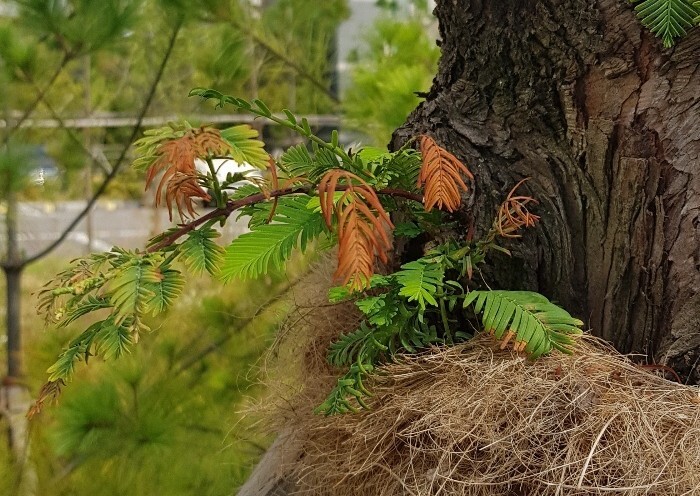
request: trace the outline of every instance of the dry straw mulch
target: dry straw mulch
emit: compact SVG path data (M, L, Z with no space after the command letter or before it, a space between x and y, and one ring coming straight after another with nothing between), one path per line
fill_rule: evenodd
M574 356L555 354L533 363L511 352L496 350L489 338L480 338L461 346L435 350L383 368L383 375L373 382L372 411L327 418L301 413L301 409L286 419L300 454L287 469L294 475L301 493L338 496L353 495L592 495L596 494L657 495L700 495L700 390L674 383L648 373L592 338L585 338Z

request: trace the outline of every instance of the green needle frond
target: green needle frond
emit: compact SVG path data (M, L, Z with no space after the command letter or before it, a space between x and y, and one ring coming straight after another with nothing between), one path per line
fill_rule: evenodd
M136 315L143 315L148 311L150 301L154 296L153 287L162 281L163 276L159 269L142 259L135 259L132 264L120 270L107 285L107 293L110 300L115 309L115 314L119 317L123 318Z
M180 255L188 269L197 274L201 273L205 270L212 275L217 273L222 262L224 250L214 240L220 236L219 232L211 228L203 228L189 232L187 239L179 247Z
M689 0L644 0L634 8L643 25L650 29L653 33L662 38L664 46L668 48L674 45L676 39L685 35L687 31L700 21L700 2Z
M316 166L306 145L302 144L298 144L289 148L280 158L280 162L285 171L288 173L290 177L307 177L312 180L317 178L318 174L314 177L313 177Z
M174 302L181 294L185 284L185 279L179 271L166 267L160 267L160 280L155 283L147 283L147 290L151 292L153 296L147 301L147 309L154 316L164 311L175 303Z
M305 249L308 242L321 234L325 228L322 216L307 208L308 196L286 197L280 200L271 223L251 227L251 232L243 234L237 238L226 248L220 274L225 281L229 281L234 278L254 278L267 273L272 268L280 268L289 257L295 248Z
M58 324L59 327L64 327L85 315L92 312L107 308L111 308L112 304L108 299L91 295L89 295L86 299L66 312L65 317Z
M240 164L247 163L260 169L266 169L268 165L269 155L264 149L264 144L261 140L257 139L259 135L258 131L248 125L244 124L225 129L221 131L221 135L231 146L231 158Z
M353 332L344 335L330 345L328 356L328 360L330 364L338 367L347 366L356 360L359 355L364 344L368 339L369 335L373 332L372 328L363 322L358 329Z
M119 358L129 352L129 348L135 341L134 335L131 331L131 324L130 319L120 322L116 322L114 318L107 318L102 324L99 332L95 340L96 352L107 360Z
M582 321L571 316L567 311L552 303L545 297L537 292L491 290L487 291L471 291L464 300L464 308L473 305L475 313L481 316L482 323L485 331L491 333L499 340L504 340L504 346L513 336L515 340L515 350L524 351L531 357L535 358L549 353L554 349L570 354L575 343L573 336L581 334Z
M425 309L427 304L434 306L438 305L435 295L439 292L443 283L444 273L444 269L442 265L431 262L425 259L420 259L401 266L401 270L396 272L395 276L401 288L399 292L400 295L407 297L408 301L416 301L422 309Z

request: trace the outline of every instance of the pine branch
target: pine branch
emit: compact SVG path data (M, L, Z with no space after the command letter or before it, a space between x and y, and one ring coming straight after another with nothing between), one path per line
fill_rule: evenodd
M62 59L58 67L44 87L38 91L33 101L29 105L24 112L14 124L6 133L4 139L4 143L6 146L11 137L20 129L22 125L31 115L36 109L39 104L44 98L46 94L55 83L66 66L73 58L67 53Z
M313 76L310 71L304 68L293 60L286 56L282 51L278 50L269 43L261 36L248 26L237 19L231 17L230 21L238 30L247 35L258 45L274 57L279 59L284 64L291 68L295 73L303 79L305 79L322 92L336 104L340 103L338 96L331 92L328 86Z

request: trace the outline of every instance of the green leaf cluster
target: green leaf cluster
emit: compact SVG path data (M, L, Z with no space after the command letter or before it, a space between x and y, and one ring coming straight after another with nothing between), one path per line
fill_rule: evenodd
M574 337L581 333L582 322L538 293L525 291L481 290L465 290L460 282L447 278L454 275L459 280L472 279L467 273L484 260L484 244L461 246L454 243L446 243L419 259L403 265L401 269L387 276L377 276L372 282L370 290L358 297L341 288L333 288L329 294L329 301L336 302L355 297L357 306L366 317L357 330L341 337L331 345L328 360L333 366L349 368L338 381L326 400L317 408L317 412L332 415L369 407L365 400L371 395L366 384L368 374L383 363L393 361L398 354L413 353L435 344L451 344L470 339L473 335L465 326L471 319L470 307L481 318L483 330L492 334L500 341L509 332L518 346L533 359L549 353L554 349L570 354L575 344ZM380 295L370 294L381 290Z
M322 234L325 229L323 220L319 214L307 208L308 198L301 196L280 199L271 222L252 227L250 232L239 236L226 248L221 269L221 276L226 281L236 278L255 278L268 273L272 268L280 268L291 255L294 249L299 248L304 251L310 241Z
M328 415L339 414L357 410L357 407L368 408L365 398L372 396L364 383L379 363L390 361L399 353L413 353L430 345L444 342L436 326L423 321L418 307L399 295L399 286L391 282L377 279L378 286L389 285L389 291L378 296L367 296L357 299L356 304L365 316L364 320L356 331L343 336L331 345L328 357L329 363L337 367L348 367L348 371L339 378L335 386L325 401L315 411Z
M97 313L103 317L89 326L83 333L72 341L56 362L48 370L50 382L69 381L74 373L75 363L96 354L106 359L117 358L127 352L138 339L141 332L150 330L143 320L146 315L158 315L170 307L181 293L184 286L184 279L181 272L171 267L171 261L160 253L146 254L115 249L110 252L74 261L72 267L58 275L40 294L40 311L46 312L48 319L52 320L59 326L65 326L85 316Z
M183 289L185 278L173 264L180 261L194 274L205 272L228 281L234 279L257 278L283 266L295 250L305 251L312 241L329 232L325 224L314 187L324 173L330 169L343 168L359 175L375 187L415 187L413 180L420 168L420 154L407 148L391 154L371 149L347 151L341 146L336 131L327 142L314 134L306 119L298 117L288 110L276 115L260 100L249 102L208 90L192 92L282 124L309 140L309 148L304 143L291 148L278 160L279 179L300 187L299 194L273 199L267 196L271 185L262 182L246 184L226 192L218 206L225 210L229 201L243 202L239 213L247 217L250 231L237 237L225 248L216 242L220 235L213 225L226 222L226 215L211 218L194 229L188 229L183 241L174 244L171 240L180 238L179 227L172 228L150 240L147 252L132 252L119 249L74 261L72 267L57 276L41 294L41 309L49 319L62 326L89 315L100 315L99 319L72 342L50 370L50 381L68 381L73 374L75 362L96 354L109 358L120 356L136 343L141 332L149 330L144 318L162 313L172 306ZM162 145L198 130L185 121L148 131L136 143L137 157L133 165L138 170L148 169L159 158ZM247 126L235 126L220 133L231 146L231 159L261 167L268 167L268 157L256 131ZM227 183L212 173L200 175L200 184L220 193ZM389 315L380 320L381 312L368 309L373 324L390 325ZM403 280L407 287L404 291L411 291L410 278ZM385 297L380 297L376 304L383 305Z
M537 358L556 349L565 353L571 353L575 342L571 337L581 333L582 321L571 316L567 311L552 303L539 293L527 291L505 291L499 290L475 291L469 293L464 300L464 308L473 304L475 313L480 314L483 327L486 332L493 333L497 339L501 340L506 332L513 332L516 341L526 344L524 350L531 358Z

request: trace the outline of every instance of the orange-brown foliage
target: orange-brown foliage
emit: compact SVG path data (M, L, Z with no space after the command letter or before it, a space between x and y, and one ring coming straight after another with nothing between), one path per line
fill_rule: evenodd
M534 226L539 217L529 212L527 205L531 203L538 204L537 200L528 196L515 196L516 190L528 179L523 179L515 185L509 193L505 201L500 206L495 222L495 228L500 236L513 238L521 236L515 233L521 228Z
M452 212L457 210L461 203L461 192L468 192L468 186L461 177L462 173L471 180L475 178L466 166L459 161L456 157L440 146L431 138L425 135L420 137L420 149L423 162L418 180L418 188L424 184L424 203L426 211L430 211L435 207Z
M201 198L207 201L211 198L204 189L198 184L195 162L196 158L206 159L207 157L224 156L230 151L230 146L221 136L217 129L206 127L189 130L184 136L166 141L159 145L156 153L158 157L151 165L147 172L146 189L162 170L163 175L158 185L155 198L156 206L160 205L162 192L165 187L165 201L169 211L169 216L172 221L172 206L175 204L181 217L195 216L193 198Z
M385 253L391 248L391 243L385 227L393 228L390 218L380 202L374 189L359 177L347 171L334 169L325 174L319 183L319 195L322 212L327 225L331 227L334 212L337 219L337 231L339 248L338 255L338 264L334 277L355 290L361 290L367 288L374 271L375 262L377 257L385 263L389 262ZM335 189L344 189L340 198L335 202Z

